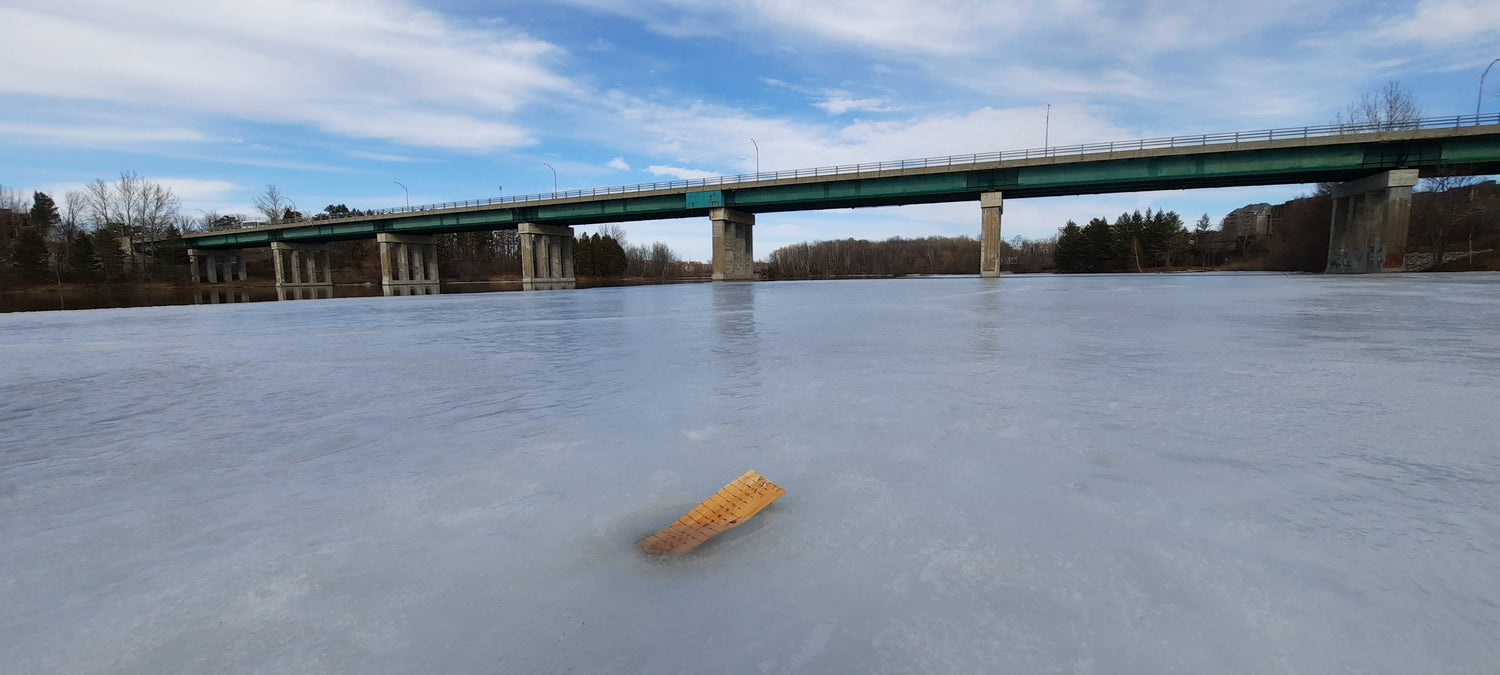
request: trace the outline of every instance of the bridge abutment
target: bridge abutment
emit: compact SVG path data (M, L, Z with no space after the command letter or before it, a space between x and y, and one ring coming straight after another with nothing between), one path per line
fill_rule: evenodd
M999 263L1002 241L1001 230L1003 207L1002 192L987 192L980 195L981 216L980 257L980 278L999 277Z
M721 207L710 209L713 237L712 260L712 281L724 281L754 280L753 251L753 228L756 215L746 212Z
M572 226L543 225L532 223L522 223L518 226L521 254L522 280L523 291L571 289L577 287L574 269L574 235Z
M248 278L246 258L242 250L218 249L204 249L188 248L188 252L190 280L194 283L208 283L213 284L237 280L243 282Z
M1334 189L1327 263L1324 273L1370 273L1403 271L1413 189L1418 181L1418 171L1414 169L1398 169L1384 172L1339 185Z
M423 287L423 294L429 294L426 287L436 287L439 283L436 237L429 236L380 233L375 236L378 243L382 274L382 286L386 295L411 295L411 287Z

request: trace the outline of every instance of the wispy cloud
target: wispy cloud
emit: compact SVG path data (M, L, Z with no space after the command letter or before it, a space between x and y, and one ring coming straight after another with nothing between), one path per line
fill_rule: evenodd
M656 176L663 176L680 179L696 179L714 177L720 175L718 172L703 170L663 165L652 165L647 168L647 171Z
M1454 0L1420 0L1410 15L1391 17L1376 38L1392 39L1407 43L1423 43L1431 45L1443 45L1476 36L1500 34L1500 4L1489 2L1474 2Z
M352 151L347 154L353 157L375 161L403 163L424 162L432 162L437 160L426 158L420 158L397 154L356 151Z
M93 147L145 143L202 142L211 140L209 136L197 130L185 128L149 128L135 127L20 123L0 121L0 135L9 136L21 141L46 144L79 145Z
M0 62L28 65L0 70L0 92L141 105L169 105L176 109L213 113L246 120L307 125L328 133L441 148L480 150L532 143L533 134L507 117L539 97L565 95L572 90L568 80L548 69L556 47L501 26L482 31L468 28L400 0L332 0L311 5L293 0L265 0L254 3L221 1L122 4L106 0L20 0L0 10L0 24L7 27L7 39L0 42Z

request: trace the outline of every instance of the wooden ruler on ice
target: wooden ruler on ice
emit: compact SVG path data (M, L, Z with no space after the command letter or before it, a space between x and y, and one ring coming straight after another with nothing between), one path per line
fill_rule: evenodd
M637 543L641 549L659 554L676 555L684 553L722 532L740 525L784 494L785 490L752 469L746 472L673 523Z

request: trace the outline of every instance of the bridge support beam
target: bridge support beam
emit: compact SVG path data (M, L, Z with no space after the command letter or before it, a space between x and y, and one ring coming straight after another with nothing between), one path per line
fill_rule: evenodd
M439 273L437 257L437 239L433 236L407 235L380 233L375 236L378 243L382 274L382 286L386 295L436 294L439 281ZM413 287L421 287L421 293L412 293Z
M237 280L243 282L248 278L245 254L239 250L203 249L190 248L187 250L189 261L189 273L192 283L217 283Z
M725 281L754 280L753 251L753 228L755 221L755 214L727 208L711 208L710 213L713 234L712 253L712 281Z
M1413 189L1418 181L1418 170L1400 168L1338 185L1334 190L1327 264L1324 273L1370 273L1403 271Z
M1003 207L1002 192L987 192L980 195L981 216L980 257L980 278L999 277L999 263L1002 243L1001 230Z
M572 289L577 286L574 268L574 235L572 226L543 225L532 223L522 223L517 226L520 242L522 269L522 285L524 291Z
M327 245L296 244L278 241L271 243L271 251L274 267L277 288L306 287L332 287L331 270L331 261Z

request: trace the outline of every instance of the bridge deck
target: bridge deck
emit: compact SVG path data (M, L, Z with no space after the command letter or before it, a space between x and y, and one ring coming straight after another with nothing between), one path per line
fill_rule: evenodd
M1425 174L1479 175L1500 173L1500 114L1416 122L1411 129L1342 133L1334 127L1281 130L1137 141L813 169L588 190L566 193L416 207L360 216L184 235L194 248L237 248L269 245L273 241L312 243L371 238L378 234L432 234L514 228L521 223L573 225L702 216L719 206L759 213L977 200L982 192L1002 191L1007 199L1153 190L1344 181L1395 168L1415 168Z

